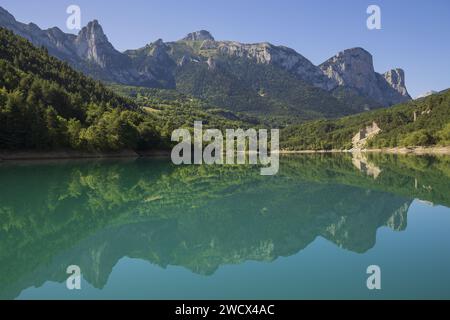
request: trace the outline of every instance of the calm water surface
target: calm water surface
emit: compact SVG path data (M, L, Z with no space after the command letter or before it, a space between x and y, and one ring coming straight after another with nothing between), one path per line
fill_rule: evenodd
M392 298L397 299L436 298L450 300L450 157L316 155L282 157L279 175L272 177L259 176L259 168L243 166L194 166L176 167L167 159L51 162L43 163L0 163L0 299L309 299L313 298L366 299ZM69 291L66 287L66 267L78 264L83 276L81 291ZM382 290L368 291L366 268L377 264L382 270Z

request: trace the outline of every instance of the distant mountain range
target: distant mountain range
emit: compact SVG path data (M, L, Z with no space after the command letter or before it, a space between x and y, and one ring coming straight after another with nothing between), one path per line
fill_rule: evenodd
M139 49L120 52L110 43L98 21L89 22L77 35L68 34L55 27L43 30L33 23L27 24L19 22L7 11L0 7L0 25L29 40L35 45L45 47L51 55L65 61L78 70L102 81L144 87L172 89L201 98L233 111L247 112L268 115L298 116L305 119L342 116L380 107L385 107L411 100L405 85L405 75L402 69L396 69L380 74L374 71L373 59L370 53L361 48L352 48L339 53L322 64L317 66L291 48L266 43L246 44L233 41L216 41L210 33L204 30L191 33L179 41L165 43L160 39Z
M432 90L430 91L425 93L418 96L417 96L415 100L421 99L438 93L437 91Z

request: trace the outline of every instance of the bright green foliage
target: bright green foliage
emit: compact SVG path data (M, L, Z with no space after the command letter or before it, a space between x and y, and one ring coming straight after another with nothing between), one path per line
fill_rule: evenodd
M320 120L286 128L282 133L282 147L288 149L302 150L343 149L352 149L352 139L360 130L374 122L382 129L381 133L368 142L368 147L373 148L412 146L450 145L450 89L448 91L419 100L413 101L387 109L383 109L334 120Z
M117 150L125 148L156 148L162 146L162 141L156 133L154 117L145 113L130 99L119 96L101 84L73 70L66 64L48 55L45 50L35 48L28 41L0 28L0 149L62 149L66 148L88 150Z

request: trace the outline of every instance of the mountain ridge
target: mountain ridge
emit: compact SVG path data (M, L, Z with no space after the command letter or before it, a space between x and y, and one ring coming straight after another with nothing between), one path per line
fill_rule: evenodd
M362 48L346 49L318 66L293 49L283 46L277 46L266 42L250 44L241 43L236 41L216 41L209 31L203 30L190 33L179 41L165 42L160 39L141 48L120 52L110 43L99 22L95 19L81 29L78 35L68 34L57 28L43 30L33 23L27 25L17 21L9 12L0 7L0 25L27 39L37 46L45 46L50 54L61 60L66 61L76 69L99 80L126 85L179 90L183 93L190 94L235 111L248 111L266 116L283 114L280 110L285 108L286 113L303 119L344 116L411 100L405 85L405 72L401 69L394 69L382 74L375 72L371 55ZM280 90L286 83L290 83L292 93L280 94ZM259 74L253 80L251 71ZM224 101L229 97L232 102ZM251 74L244 74L243 69ZM229 88L224 90L228 82Z

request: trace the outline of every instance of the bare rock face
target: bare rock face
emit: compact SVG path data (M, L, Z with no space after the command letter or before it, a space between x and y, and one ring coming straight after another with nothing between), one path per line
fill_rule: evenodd
M108 55L116 56L118 52L112 47L97 20L88 23L88 25L81 30L78 36L75 41L76 50L79 57L85 59L94 63L104 68L107 66Z
M306 82L323 89L328 90L333 87L332 81L325 76L320 69L303 56L292 49L282 46L275 46L269 43L245 44L237 42L224 41L219 43L217 48L219 53L226 56L245 58L250 59L260 64L271 64L296 75L298 77Z
M133 67L131 59L126 55L116 50L109 41L98 21L95 20L88 23L79 33L73 42L74 50L78 58L82 61L85 69L86 61L90 65L94 65L96 69L95 76L107 80L125 84L143 84L155 78L151 73L144 74L140 73Z
M401 95L403 96L407 96L409 95L405 84L405 74L403 70L398 68L397 68L384 73L383 76L384 78L390 86L391 87Z
M336 86L342 86L353 89L360 94L368 97L386 106L407 101L411 99L406 89L404 72L400 69L396 69L389 71L382 75L375 72L373 64L373 58L371 54L362 48L352 48L339 53L319 66L326 76L335 81Z
M188 34L185 38L182 39L182 41L203 41L208 40L213 41L215 40L211 33L205 30L202 30L194 32Z
M329 78L334 80L337 86L349 86L360 91L365 91L365 93L374 95L377 94L376 89L371 87L377 80L375 76L375 72L373 66L373 59L370 53L361 48L356 48L352 49L349 49L339 53L319 66L322 70Z
M358 150L363 149L368 141L369 140L377 135L382 131L378 125L378 124L374 122L371 126L367 126L366 128L362 129L353 137L352 141L354 150Z

